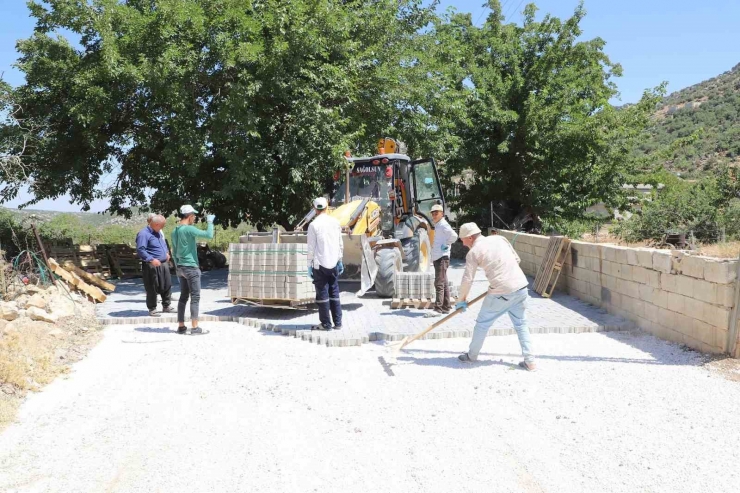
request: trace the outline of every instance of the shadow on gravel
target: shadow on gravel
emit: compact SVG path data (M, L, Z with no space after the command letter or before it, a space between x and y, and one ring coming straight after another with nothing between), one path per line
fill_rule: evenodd
M157 334L166 333L170 333L175 334L176 330L171 329L167 327L137 327L133 329L138 332L151 333L159 333Z
M393 311L380 313L381 316L402 316L412 318L425 318L425 316L426 312L415 312L408 309L394 309ZM438 317L426 317L432 319ZM434 323L433 321L429 323Z
M149 310L125 310L123 311L112 312L105 314L109 317L140 317L149 316Z
M508 363L496 360L480 360L474 363L463 363L457 359L457 354L449 357L415 358L412 356L399 356L396 360L402 361L421 366L432 366L445 367L458 370L463 369L468 369L477 367L496 366L503 366L512 369L520 369L517 364Z

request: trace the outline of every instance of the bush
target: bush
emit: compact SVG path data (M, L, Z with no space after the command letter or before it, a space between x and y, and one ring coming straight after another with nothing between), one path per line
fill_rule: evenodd
M578 239L587 233L592 233L604 223L606 219L600 218L596 218L566 219L555 217L542 218L542 234L547 235L561 235L566 236L572 239Z

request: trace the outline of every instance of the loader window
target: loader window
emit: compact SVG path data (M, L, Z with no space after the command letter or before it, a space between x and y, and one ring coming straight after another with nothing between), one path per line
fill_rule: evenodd
M441 192L441 188L436 171L436 168L433 160L418 161L414 163L415 198L417 202L418 210L429 218L431 214L431 207L438 203L444 204L444 198Z
M376 201L387 199L390 188L389 179L385 178L383 172L385 168L378 166L365 166L357 165L350 173L350 198L370 198ZM343 173L335 183L335 192L333 195L333 205L340 205L344 202L345 196L345 176Z

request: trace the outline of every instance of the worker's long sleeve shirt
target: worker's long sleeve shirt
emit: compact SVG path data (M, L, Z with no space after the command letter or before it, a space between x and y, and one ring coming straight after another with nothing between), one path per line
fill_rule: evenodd
M458 235L443 217L440 221L435 224L435 228L434 239L432 247L432 261L435 261L443 257L450 257L450 248L443 250L443 247L449 247L458 239Z
M476 240L466 257L466 265L459 292L461 299L467 299L477 268L481 267L484 271L489 284L489 294L500 295L514 292L528 285L528 280L519 265L520 258L506 238L497 235L486 237L480 236Z
M314 219L308 227L307 238L308 251L307 256L309 264L316 268L322 266L328 269L333 269L343 257L343 245L341 233L341 227L338 221L324 212Z
M156 259L163 263L167 261L168 250L163 233L154 231L149 225L138 232L136 239L137 252L140 259L144 262L148 263Z

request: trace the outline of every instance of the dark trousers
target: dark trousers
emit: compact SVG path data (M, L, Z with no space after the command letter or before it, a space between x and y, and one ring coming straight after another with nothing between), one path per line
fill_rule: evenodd
M146 301L147 307L150 311L156 309L158 295L161 296L163 307L168 307L171 303L171 294L172 282L169 267L165 262L159 266L155 267L147 263L142 263L142 268L143 280L147 296Z
M197 267L188 267L185 266L177 268L177 273L180 286L180 297L178 303L178 313L177 317L179 323L184 323L185 319L185 308L189 298L190 300L190 310L191 320L197 320L199 315L199 305L201 289L201 270Z
M441 257L441 258L433 262L435 273L435 283L436 295L435 308L437 308L445 311L450 309L450 294L447 276L447 270L451 260L447 257Z
M342 312L339 289L339 276L336 268L330 269L321 266L313 270L313 274L314 278L313 282L316 292L316 302L318 306L321 325L327 328L332 327L332 318L335 326L342 326Z

